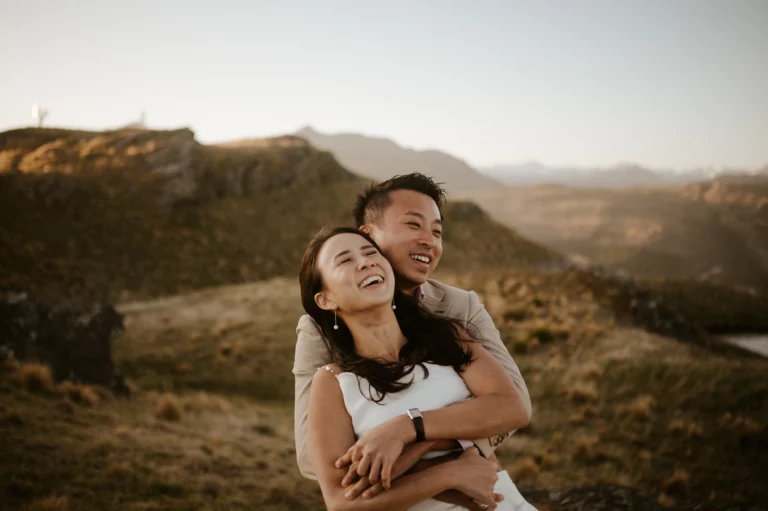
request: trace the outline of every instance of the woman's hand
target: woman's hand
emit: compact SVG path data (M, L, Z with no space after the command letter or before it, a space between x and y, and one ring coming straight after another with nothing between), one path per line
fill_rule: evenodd
M484 509L492 510L496 508L498 502L502 501L504 497L494 493L493 490L498 477L496 473L496 464L480 456L477 447L470 447L455 461L446 463L445 466L453 464L450 471L453 488L465 494L471 498Z
M397 459L392 468L391 481L395 480L415 467L420 461L422 456L429 451L438 450L442 447L446 450L454 447L455 442L449 441L427 441L408 444ZM344 496L351 500L361 495L365 499L369 499L379 494L383 489L381 480L375 484L371 484L367 477L360 477L357 471L358 463L354 462L350 465L348 472L343 479L341 485L345 488L349 487ZM458 455L452 458L456 459Z
M350 464L357 464L356 471L359 476L366 476L371 484L377 484L380 479L383 488L387 489L391 488L392 471L394 464L402 452L406 444L412 442L415 438L415 430L409 418L404 414L389 420L370 430L360 437L357 441L335 464L338 469Z

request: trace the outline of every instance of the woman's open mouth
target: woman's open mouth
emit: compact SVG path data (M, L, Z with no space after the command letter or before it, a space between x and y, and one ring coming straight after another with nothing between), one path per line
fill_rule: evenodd
M372 275L364 279L359 283L359 287L363 289L368 289L376 287L384 283L384 278L378 275Z

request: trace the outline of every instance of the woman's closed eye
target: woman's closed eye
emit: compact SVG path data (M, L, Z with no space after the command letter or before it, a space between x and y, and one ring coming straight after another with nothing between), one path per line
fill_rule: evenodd
M420 228L420 224L417 222L407 222L407 226L408 225L412 226L416 228Z

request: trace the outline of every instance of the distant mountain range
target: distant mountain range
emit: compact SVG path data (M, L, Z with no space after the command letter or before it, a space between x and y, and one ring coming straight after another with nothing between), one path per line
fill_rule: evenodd
M422 172L445 184L447 189L452 193L495 188L501 185L518 186L556 184L579 188L619 188L639 186L646 187L677 185L708 181L719 176L732 175L768 175L768 165L756 170L725 168L706 168L677 171L665 169L652 169L631 163L622 163L607 167L546 166L534 160L525 163L476 168L448 153L436 150L416 150L402 146L387 138L374 137L353 133L328 134L322 133L309 126L298 131L296 135L305 139L318 148L330 151L343 166L359 175L377 180L385 180L395 175L413 172Z
M320 149L332 152L341 165L359 175L381 181L397 175L419 172L428 175L445 184L448 191L489 188L499 186L499 182L477 171L465 162L447 153L435 150L415 150L403 147L392 140L385 138L377 138L353 133L337 134L323 134L310 127L305 127L296 134Z
M722 175L710 180L680 185L612 188L582 187L560 185L510 186L493 189L469 191L458 196L478 203L496 219L531 240L556 249L574 258L616 269L623 269L640 276L690 278L743 287L768 295L768 174L763 173Z
M719 176L734 175L768 175L768 164L761 169L748 171L740 169L694 169L678 172L670 170L650 169L632 163L621 163L611 167L591 168L565 166L561 167L549 167L537 162L533 161L514 165L501 165L479 169L479 171L507 185L518 186L546 184L558 184L572 187L589 188L595 187L604 188L615 188L637 186L663 186L707 181Z

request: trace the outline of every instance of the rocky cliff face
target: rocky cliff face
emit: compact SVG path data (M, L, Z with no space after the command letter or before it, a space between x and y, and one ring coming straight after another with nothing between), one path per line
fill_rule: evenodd
M0 331L4 335L0 341L0 351L22 361L40 361L50 366L57 381L66 380L101 385L108 388L114 388L116 374L112 357L111 346L114 336L123 330L123 318L111 305L102 303L72 302L53 303L31 299L26 293L1 292L0 297Z
M161 207L225 197L237 197L297 184L321 184L331 181L351 181L357 178L340 166L329 153L320 152L299 137L281 137L214 146L203 146L196 141L192 130L154 131L139 129L127 129L109 132L88 132L50 129L21 129L0 134L0 179L21 192L54 202L69 201L87 186L106 187L111 195L131 195L131 191L137 192ZM92 177L99 177L98 185L88 181Z

